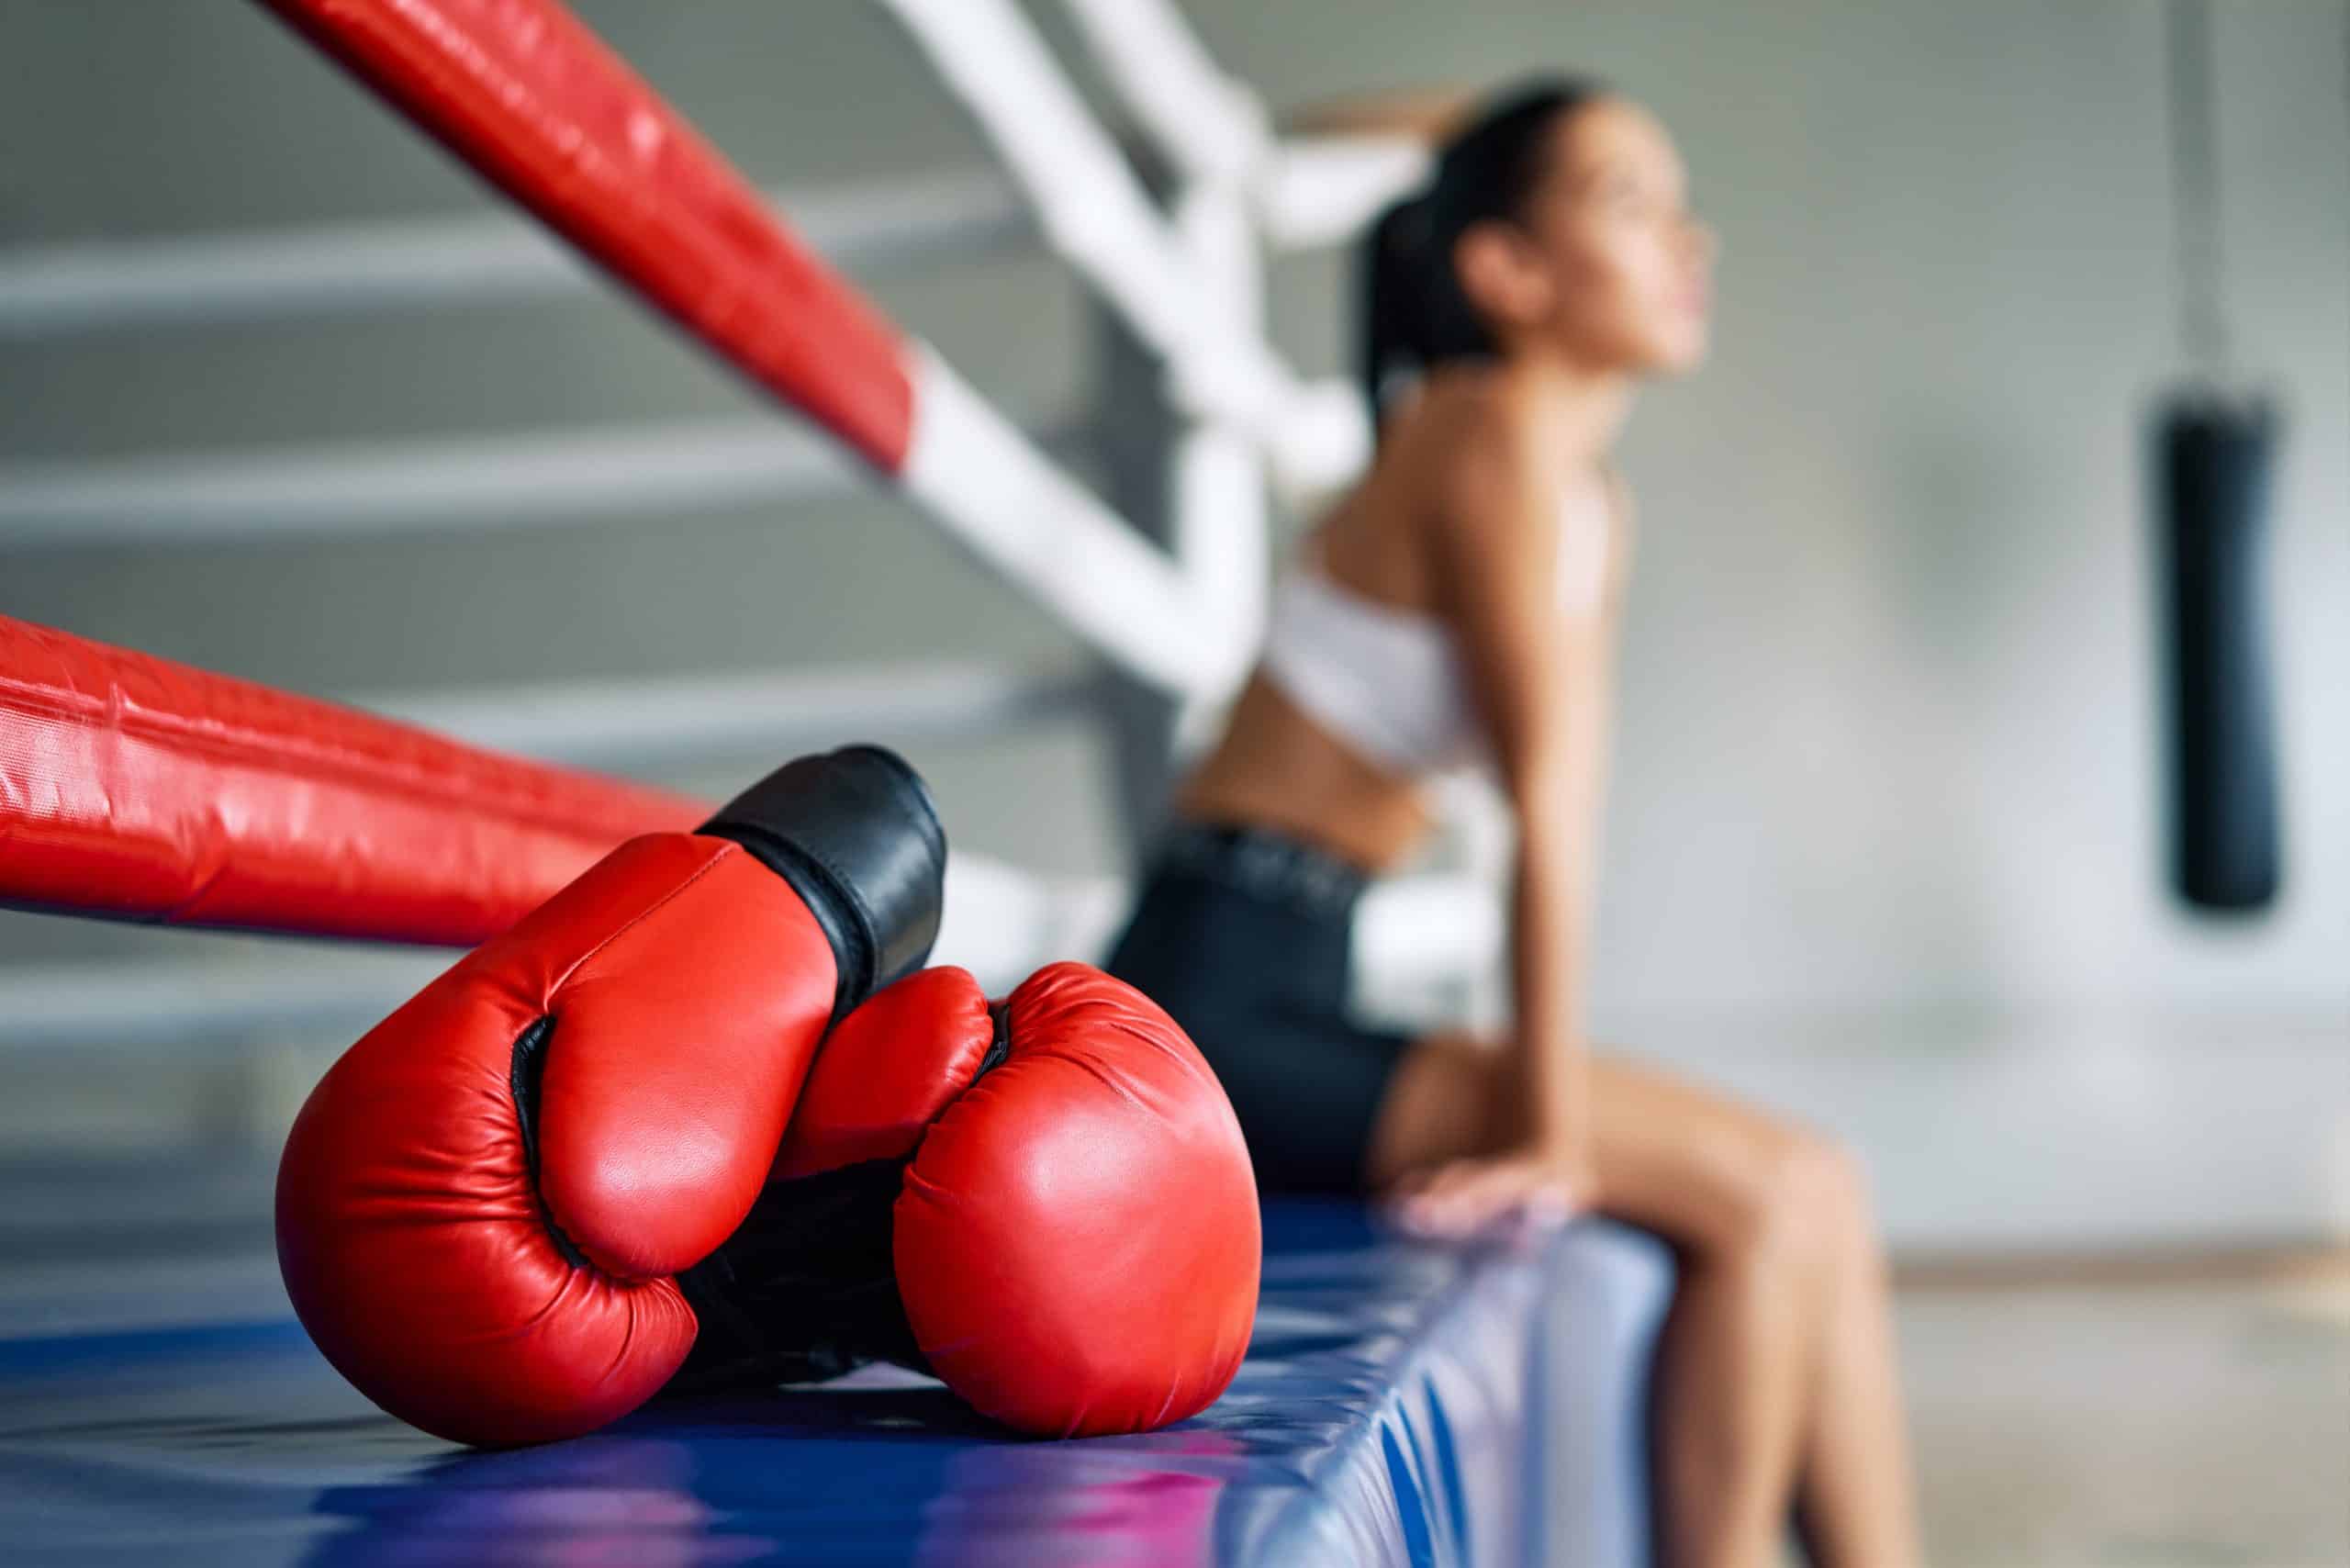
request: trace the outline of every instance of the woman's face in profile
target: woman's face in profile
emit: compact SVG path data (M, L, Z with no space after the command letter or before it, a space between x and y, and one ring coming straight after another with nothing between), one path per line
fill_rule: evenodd
M1692 369L1702 361L1707 345L1714 239L1687 208L1685 167L1662 125L1634 103L1607 96L1559 117L1549 171L1521 218L1528 261L1549 274L1550 308L1529 324L1582 364L1631 374L1668 374Z

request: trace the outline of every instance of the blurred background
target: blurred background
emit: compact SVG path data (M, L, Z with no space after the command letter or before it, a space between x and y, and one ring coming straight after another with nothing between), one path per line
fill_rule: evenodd
M1828 1126L1867 1156L1904 1275L1903 1316L1937 1548L1956 1562L2350 1562L2350 18L2338 0L2211 6L2209 181L2180 180L2166 7L2151 0L1593 5L1183 2L1213 54L1280 108L1422 81L1481 84L1539 66L1593 70L1653 107L1678 138L1723 249L1712 364L1643 398L1624 454L1644 521L1629 616L1590 1006L1598 1034ZM560 434L585 451L766 429L766 406L639 309L602 286L560 298L382 314L58 333L0 325L0 612L287 688L401 710L547 683L739 678L942 657L1088 672L1085 648L896 499L870 490L783 511L763 503L242 533L97 525L323 448L413 474L479 442ZM64 1327L129 1278L238 1303L269 1287L267 1181L285 1118L352 1028L160 1028L120 1038L21 1024L76 988L119 995L163 964L263 987L348 953L0 913L0 1322ZM500 212L503 205L251 6L0 0L0 272L30 248ZM2282 877L2264 908L2199 913L2170 885L2162 543L2152 417L2182 374L2180 218L2216 224L2232 384L2266 392L2280 414L2261 557ZM990 177L986 149L892 23L859 0L575 0L576 9L759 183L813 191L871 179ZM1084 466L1103 352L1098 313L1065 264L1001 235L922 263L856 268L890 311ZM936 785L955 845L1056 874L1124 874L1132 863L1102 734L1073 717L964 736L894 736ZM1344 251L1280 260L1270 275L1272 335L1303 369L1343 370L1352 352L1352 265ZM587 761L719 796L774 760L751 743L635 756L621 736Z

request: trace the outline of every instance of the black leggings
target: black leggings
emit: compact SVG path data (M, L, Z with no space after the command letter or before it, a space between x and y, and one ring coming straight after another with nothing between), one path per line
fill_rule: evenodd
M1253 1157L1260 1187L1269 1192L1360 1193L1373 1120L1410 1036L1360 1026L1347 1016L1351 916L1366 879L1362 872L1335 857L1274 831L1181 824L1163 839L1134 914L1107 962L1108 970L1150 995L1191 1035L1228 1093Z

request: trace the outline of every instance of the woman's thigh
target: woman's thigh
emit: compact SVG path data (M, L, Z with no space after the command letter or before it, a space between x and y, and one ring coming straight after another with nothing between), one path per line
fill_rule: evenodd
M1710 1253L1746 1248L1781 1237L1802 1237L1842 1198L1848 1166L1841 1149L1801 1124L1644 1063L1605 1056L1594 1061L1594 1153L1602 1209L1685 1247Z
M1590 1063L1592 1156L1602 1210L1686 1247L1708 1251L1750 1243L1761 1237L1820 1174L1831 1180L1841 1160L1825 1141L1791 1122L1664 1070L1617 1056L1598 1053ZM1374 1123L1368 1173L1375 1189L1429 1164L1503 1151L1519 1137L1514 1075L1505 1052L1461 1036L1436 1036L1417 1043L1400 1063Z

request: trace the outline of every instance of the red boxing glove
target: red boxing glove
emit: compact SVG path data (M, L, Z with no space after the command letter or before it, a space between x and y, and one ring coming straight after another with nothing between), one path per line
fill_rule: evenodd
M697 831L632 839L509 930L466 957L352 1047L318 1084L293 1126L278 1173L276 1226L281 1270L296 1311L321 1351L359 1390L390 1413L433 1434L472 1444L520 1444L587 1433L635 1407L677 1372L696 1334L695 1316L671 1276L702 1260L741 1223L762 1189L817 1043L833 1019L926 958L938 920L945 844L927 790L902 761L878 748L856 747L786 765Z
M1261 1261L1258 1197L1242 1135L1223 1090L1183 1031L1137 991L1088 966L1062 962L1040 970L993 1007L961 969L927 969L879 993L840 1024L818 1055L768 1186L741 1230L681 1281L705 1327L678 1386L699 1388L821 1376L878 1359L932 1372L986 1416L1033 1434L1075 1436L1146 1430L1190 1417L1214 1402L1236 1374L1253 1328Z

